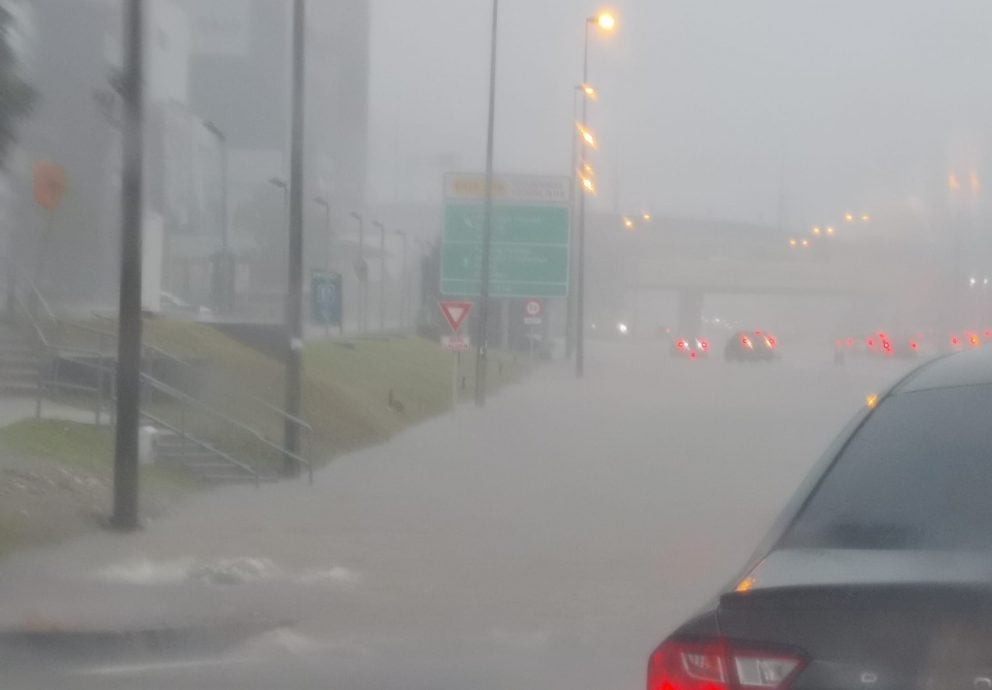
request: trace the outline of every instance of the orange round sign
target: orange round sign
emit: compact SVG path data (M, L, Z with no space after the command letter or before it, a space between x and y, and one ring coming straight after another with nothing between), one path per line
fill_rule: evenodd
M34 197L37 204L46 210L53 211L59 206L67 187L65 168L49 161L38 161L34 167Z

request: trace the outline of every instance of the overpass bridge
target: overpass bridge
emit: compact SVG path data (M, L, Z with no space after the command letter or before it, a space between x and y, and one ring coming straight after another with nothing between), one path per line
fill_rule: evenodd
M812 302L828 300L866 305L898 302L921 307L934 302L934 296L946 294L950 262L947 252L930 243L899 241L859 226L840 226L832 237L783 232L779 229L730 221L666 218L636 224L632 231L625 229L622 216L604 214L591 217L587 230L587 274L589 313L608 320L610 314L630 311L629 305L648 295L667 294L677 299L677 327L684 333L698 332L707 298L726 295L753 296L756 301L774 296L807 298Z

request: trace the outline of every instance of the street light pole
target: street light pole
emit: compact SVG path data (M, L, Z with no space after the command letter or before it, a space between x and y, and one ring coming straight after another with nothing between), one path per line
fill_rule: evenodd
M404 327L410 327L410 306L411 302L409 292L408 257L408 233L401 230L396 230L395 234L401 237L403 242L402 267L400 286L402 310L403 310L402 323Z
M129 0L125 19L126 49L122 94L124 107L123 134L121 265L119 296L119 327L116 387L117 402L116 415L112 525L119 530L132 531L139 527L138 502L139 472L139 457L138 428L140 419L142 332L141 298L142 288L143 142L143 56L144 0Z
M584 377L584 354L585 348L584 301L585 263L585 201L586 195L584 190L579 190L579 197L578 242L577 256L576 328L576 376L580 378ZM587 19L585 24L583 64L583 84L588 83L589 28L594 19ZM588 125L588 100L583 97L582 101L581 124L584 131ZM586 161L587 151L585 137L581 137L580 146L580 160L583 165Z
M220 256L214 269L217 273L216 280L218 293L214 297L223 312L230 308L230 282L232 278L231 269L228 206L228 172L229 158L227 138L223 131L212 121L206 121L205 126L215 137L220 148L221 168L220 174L221 180L221 207L219 220L221 227L221 247Z
M301 373L303 342L302 307L303 275L303 165L305 62L305 0L293 0L293 51L292 74L290 173L289 186L289 283L286 324L288 340L286 354L286 420L284 425L285 449L294 456L300 456L300 429L295 421L301 417ZM284 458L283 474L290 476L296 475L301 469L295 459L288 454Z
M379 329L380 333L385 332L385 293L386 271L386 258L385 243L386 229L383 223L379 221L373 221L373 226L377 227L380 231L380 270L379 293Z
M358 262L356 270L359 280L359 328L362 333L367 333L367 314L368 310L367 295L367 270L364 257L364 217L358 213L353 211L348 214L358 222L359 236Z
M478 326L475 381L475 404L479 407L484 407L486 400L487 348L490 280L490 269L493 198L493 162L494 140L498 25L498 0L493 0L492 13L490 75L486 159L484 219L482 233L480 304L480 314Z
M576 315L576 376L581 379L584 375L585 333L584 295L585 291L585 190L580 189L579 200L579 213L578 236ZM594 24L605 31L612 31L615 27L615 18L610 13L603 13L598 16L586 19L584 29L583 73L582 84L584 89L589 86L588 63L590 26ZM588 132L588 97L583 97L582 108L580 154L580 165L586 164L587 145L590 140Z
M326 244L325 267L329 273L331 269L332 253L332 233L331 210L330 205L325 197L319 196L314 199L314 203L322 208L325 212L326 224Z

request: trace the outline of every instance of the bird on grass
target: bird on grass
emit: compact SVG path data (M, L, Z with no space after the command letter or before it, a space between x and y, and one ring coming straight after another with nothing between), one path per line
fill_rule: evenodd
M393 389L389 389L388 395L387 406L392 410L398 414L405 412L405 407L403 403L395 397Z

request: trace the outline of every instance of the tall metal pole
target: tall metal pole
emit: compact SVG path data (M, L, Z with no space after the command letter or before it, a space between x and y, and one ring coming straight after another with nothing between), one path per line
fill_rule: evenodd
M497 54L498 12L498 0L493 0L492 13L491 52L486 163L484 220L482 232L482 258L478 332L475 380L475 404L480 407L484 406L486 401L487 348L489 304L492 211L493 163L495 112Z
M143 48L144 0L128 0L125 21L126 49L122 95L124 108L123 137L121 257L121 269L119 295L119 328L116 388L117 393L112 524L117 529L129 531L139 528L138 505L139 474L138 437L140 413L142 330L141 297L142 293L143 149Z
M288 347L286 351L286 398L285 407L287 416L284 427L284 448L298 457L300 449L300 430L295 420L301 416L301 366L303 343L302 304L303 280L303 168L304 106L305 48L305 0L293 0L293 31L291 141L289 193L290 218L289 229L289 286L287 298L287 323ZM289 476L297 474L301 469L296 461L288 455L284 457L283 473Z
M229 155L227 138L222 130L214 122L208 121L204 125L215 137L220 148L221 169L220 173L221 195L221 205L219 222L221 226L221 249L220 256L215 269L218 273L217 279L218 294L214 296L221 310L227 312L230 308L231 286L230 282L233 276L231 272L229 224L228 203L228 175Z
M380 230L380 270L379 293L379 305L378 309L379 315L379 329L380 333L385 332L385 294L386 272L386 258L385 243L386 229L383 223L375 220L372 224Z
M396 234L402 237L403 243L402 266L401 291L401 303L403 312L402 323L404 327L409 327L411 324L410 306L412 302L410 297L408 263L408 248L409 240L408 233L403 231L396 231Z
M569 130L571 134L571 204L572 217L569 227L570 231L569 254L569 290L566 300L565 328L566 350L566 358L572 358L575 348L575 286L573 282L575 277L576 250L575 243L575 230L574 225L577 215L575 208L576 201L575 195L584 193L579 186L577 153L578 139L574 125L579 116L578 112L578 96L585 97L581 86L576 86L573 97L573 121L570 125Z
M576 376L580 378L584 377L585 330L584 321L585 246L585 203L586 195L584 190L579 189L579 213L577 261L576 330ZM583 66L583 84L588 84L588 68L589 28L591 21L587 19L585 23ZM587 130L587 114L588 98L582 98L582 122L583 131ZM587 147L584 136L580 143L580 155L579 166L586 162Z

